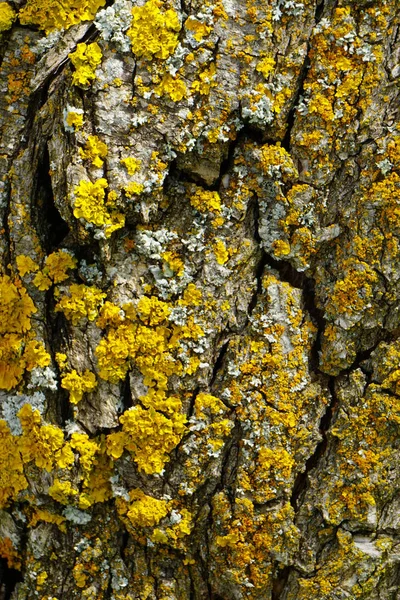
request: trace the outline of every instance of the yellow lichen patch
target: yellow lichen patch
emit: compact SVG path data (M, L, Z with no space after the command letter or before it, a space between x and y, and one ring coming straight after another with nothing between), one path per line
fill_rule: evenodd
M120 162L126 169L129 175L134 175L140 167L141 163L141 160L133 157L128 157L121 159Z
M284 483L290 479L295 462L292 456L283 448L271 448L264 446L259 451L257 459L257 466L254 473L254 477L261 487L265 482L265 500L267 501L275 497L275 490Z
M16 263L18 271L21 277L23 277L29 273L35 272L40 268L29 256L23 255L18 255L16 258Z
M132 22L127 34L131 41L132 51L138 58L143 57L147 59L154 57L165 60L172 54L173 54L178 43L178 34L181 27L177 13L173 9L161 10L164 4L159 0L148 0L142 7L135 6L132 10Z
M74 190L75 198L73 214L77 218L82 218L87 222L103 228L105 233L106 237L110 237L114 231L123 227L125 223L125 218L122 214L108 211L106 206L111 202L106 202L105 197L105 190L108 186L106 179L100 178L93 183L89 181L82 180ZM113 195L110 208L112 211L115 198Z
M83 434L77 434L80 438L75 439L71 442L80 454L80 463L83 470L83 490L79 497L79 508L86 509L96 503L105 502L113 496L110 483L110 479L113 474L113 462L107 454L106 447L106 441L102 435L94 441L86 437L88 436L81 437Z
M136 406L124 413L120 418L125 436L125 448L132 453L134 459L139 469L148 474L161 473L165 465L169 460L169 453L174 449L181 439L185 431L186 415L175 413L169 418L157 411L152 406L149 410Z
M196 396L195 405L195 414L197 418L204 418L206 412L210 412L211 415L217 415L226 411L226 408L222 401L218 398L209 394L201 393Z
M100 168L104 163L103 159L107 156L108 149L106 144L100 140L98 136L89 135L84 148L79 149L80 156L84 159L90 160L93 166Z
M188 31L192 32L193 36L197 42L200 42L202 39L210 34L213 29L205 23L194 17L190 16L185 22L184 26Z
M216 87L217 83L215 80L217 71L215 63L211 63L208 67L202 70L198 75L196 80L192 83L191 88L193 91L198 93L202 95L208 95L212 87ZM211 140L209 135L209 141L217 141L215 140Z
M96 377L91 371L87 370L81 375L80 375L74 370L62 377L61 383L61 387L69 391L70 396L69 397L71 403L76 404L81 401L83 394L94 390L97 385Z
M98 444L92 440L90 440L87 434L75 433L71 435L71 447L79 452L80 456L80 464L83 470L86 475L90 473L93 468L96 458L100 450L100 448Z
M164 260L168 270L167 272L170 274L175 274L181 277L184 273L184 268L185 266L183 261L176 253L167 251L162 253L161 258ZM165 267L164 270L165 273Z
M45 350L42 344L34 340L27 341L23 338L16 334L7 334L0 337L0 389L4 389L9 390L16 386L21 380L25 369L29 371L38 366L42 367L50 365L50 356Z
M73 488L70 481L62 481L56 478L53 483L53 484L49 489L49 495L55 500L60 503L65 505L70 504L71 499L79 493Z
M65 517L47 510L38 508L35 507L33 514L32 514L29 522L27 527L35 527L41 521L57 525L60 531L65 533L66 531Z
M144 381L145 385L165 387L169 375L180 372L179 364L173 358L169 351L169 338L172 332L162 325L160 320L166 317L167 306L162 302L156 299L152 300L147 298L140 303L143 321L156 320L161 324L153 328L130 321L135 318L135 312L130 316L126 313L126 321L120 326L109 331L107 337L102 340L96 349L96 353L100 368L100 376L106 380L117 381L125 376L131 360L135 360L136 364L145 377Z
M268 175L280 178L284 181L288 181L299 176L292 159L287 151L279 144L273 145L264 144L261 149L261 157L260 161L262 170Z
M0 335L13 332L24 333L31 329L31 323L30 319L33 314L37 312L33 302L26 290L18 279L12 281L7 275L0 278Z
M168 503L163 500L159 500L151 496L146 495L141 489L134 489L129 492L130 499L130 503L121 503L119 507L120 512L124 515L134 529L145 527L152 527L158 524L168 513Z
M262 73L263 76L267 79L272 72L273 72L276 65L275 59L272 57L266 57L264 58L258 62L256 68L257 71Z
M142 296L137 305L137 310L141 320L147 325L153 326L161 323L166 320L171 310L170 306L166 303L153 296L152 297Z
M84 43L79 43L75 52L68 55L75 68L75 70L72 76L72 81L74 85L85 88L96 78L95 72L98 65L101 64L102 56L102 52L100 46L95 42L88 45Z
M0 538L0 557L7 561L7 565L9 569L21 570L21 559L19 554L12 541L9 537Z
M25 363L22 358L22 354L23 340L15 334L7 334L0 337L0 389L10 390L14 387L21 381L25 366Z
M69 278L67 271L76 268L77 262L75 258L68 252L63 250L59 250L49 255L45 260L45 264L43 269L34 276L33 283L39 290L44 291L50 288L53 283L59 283Z
M8 2L2 2L0 5L0 33L9 30L12 26L15 20L16 15L14 10Z
M202 302L202 298L203 296L201 290L197 288L195 284L190 283L184 291L182 299L177 302L181 305L188 306L200 306Z
M191 532L193 528L193 515L186 509L178 506L174 507L175 502L169 502L169 509L172 509L178 516L179 521L171 527L159 527L155 528L150 539L156 543L166 544L172 547L185 552L188 550L186 542L187 537ZM189 559L187 564L192 564L196 561Z
M63 468L71 466L74 460L74 456L69 445L64 444L64 436L61 429L53 425L42 425L41 417L38 410L33 410L29 404L25 404L20 410L18 414L22 427L23 433L19 439L19 449L24 463L28 463L34 461L37 467L44 469L50 472L57 466Z
M83 125L83 110L82 112L72 111L74 110L69 110L66 115L65 120L66 126L71 129L75 131L81 129Z
M123 189L125 193L128 198L133 198L131 197L139 195L143 192L144 188L144 185L136 182L130 182L130 183L123 187Z
M344 277L336 282L334 286L333 292L326 306L326 312L331 317L342 315L346 315L351 318L353 316L359 318L361 314L370 308L369 300L372 296L373 292L373 285L378 279L377 275L371 267L366 263L360 261L350 260L347 265L343 265L344 269Z
M289 553L297 549L298 541L298 531L291 523L293 516L293 510L289 503L283 504L270 511L262 513L257 510L252 501L246 498L236 499L232 513L225 493L222 492L213 497L213 513L216 517L216 524L212 536L212 541L211 551L215 561L219 568L219 576L223 582L229 582L246 590L250 588L253 593L251 597L266 597L267 591L270 587L273 573L272 565L275 553L282 551Z
M283 257L289 255L291 251L291 248L289 243L283 240L276 240L272 243L272 247L274 251L275 256L278 257Z
M99 311L99 316L96 321L96 325L100 328L105 329L110 326L111 327L117 327L123 323L125 316L123 309L117 305L113 304L112 302L106 301Z
M229 254L226 248L224 241L221 239L217 239L213 246L214 254L219 265L223 265L227 262L229 258Z
M28 487L28 483L24 475L23 464L18 446L18 438L13 436L4 420L0 420L0 443L1 447L0 460L0 508L2 509L8 505L10 501L16 500L20 492Z
M209 191L198 187L193 195L190 196L190 202L193 207L197 210L202 213L211 212L217 214L221 213L221 200L218 192Z
M83 21L92 20L99 8L105 5L105 0L67 0L61 4L58 0L28 0L25 6L19 12L18 16L22 25L36 25L48 33L56 29L67 29L73 25Z
M21 283L20 279L11 280L8 276L0 277L0 389L10 390L21 381L25 369L30 371L37 366L47 366L50 362L50 357L44 349L42 344L33 339L31 332L31 316L37 311L32 300Z
M99 310L106 296L101 290L94 286L87 286L83 284L71 284L68 289L68 295L64 295L55 307L55 312L63 312L66 318L71 321L73 325L78 325L83 319L87 319L93 322L98 316Z
M185 82L181 78L177 76L173 76L168 73L163 76L161 81L159 85L154 89L155 93L159 96L163 95L167 95L175 102L179 101L186 97L187 97L187 88Z
M105 190L108 186L106 179L100 178L94 183L82 180L75 188L74 193L75 193L74 214L75 218L83 218L88 222L100 227L105 225L109 220L109 215L105 205Z

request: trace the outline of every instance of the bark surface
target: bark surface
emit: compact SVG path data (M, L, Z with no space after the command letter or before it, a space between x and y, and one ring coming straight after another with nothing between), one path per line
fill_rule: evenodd
M178 1L18 0L0 3L0 220L0 599L5 600L296 600L398 600L400 596L400 469L398 461L400 414L400 102L400 10L397 0L186 0Z

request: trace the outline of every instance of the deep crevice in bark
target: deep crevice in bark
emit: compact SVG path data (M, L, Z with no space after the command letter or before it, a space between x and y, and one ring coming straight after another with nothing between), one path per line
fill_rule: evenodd
M0 600L10 600L18 582L21 582L23 579L21 572L16 569L8 567L6 559L0 557Z
M290 566L285 566L278 570L273 582L271 594L271 600L279 600L288 580L292 567Z
M321 441L317 444L313 453L306 461L304 470L298 474L295 480L291 495L290 502L296 513L299 510L301 497L307 489L309 484L309 475L311 471L317 467L327 448L328 441L327 434L331 425L334 412L337 405L338 401L335 389L335 378L331 377L328 382L328 386L331 396L331 400L320 420L319 427L319 431L322 437Z
M48 254L58 248L70 231L68 225L61 216L55 204L50 173L50 162L47 144L43 148L36 170L36 175L37 187L32 212L36 228L42 244Z
M212 388L216 380L218 374L220 370L223 365L224 361L229 345L230 341L228 339L227 341L223 343L219 350L216 360L215 360L210 383L210 388Z
M121 394L123 407L123 411L127 410L133 406L133 399L131 390L130 379L130 372L128 372L122 385Z
M67 339L68 333L65 321L65 317L60 313L56 313L54 309L55 304L51 289L46 294L46 298L45 307L48 326L47 331L49 351L52 357L52 363L59 372L57 362L55 359L56 352L60 352L62 343ZM71 415L71 409L68 392L60 386L55 394L55 402L54 411L57 416L57 421L64 426ZM60 380L60 374L58 371L58 380Z

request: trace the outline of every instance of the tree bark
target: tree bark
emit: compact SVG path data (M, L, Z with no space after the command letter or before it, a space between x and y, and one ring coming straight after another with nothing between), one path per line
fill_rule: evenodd
M399 598L400 472L398 462L400 411L399 331L400 145L399 96L400 12L397 0L259 0L222 0L74 1L17 0L0 5L1 92L0 211L0 599L183 600L331 600L335 599L394 600Z

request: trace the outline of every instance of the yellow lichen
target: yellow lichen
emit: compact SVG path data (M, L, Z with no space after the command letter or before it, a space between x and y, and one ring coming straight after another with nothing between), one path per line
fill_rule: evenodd
M149 410L136 406L124 413L120 418L125 436L125 446L131 453L140 470L148 474L161 473L166 463L169 459L169 454L182 438L185 429L186 415L175 413L169 418L157 411L152 406Z
M106 179L100 178L93 183L89 181L81 180L78 186L75 187L74 192L75 196L74 209L73 213L76 218L82 218L87 222L103 228L105 233L106 237L110 237L114 231L123 227L125 223L125 219L123 215L113 211L113 205L110 206L110 213L107 209L105 190L108 186Z
M149 59L155 57L165 60L174 52L178 42L178 34L181 27L177 13L171 9L162 11L163 3L161 0L148 0L142 7L135 6L132 10L132 22L127 34L130 39L133 53L138 57L143 57Z
M2 2L0 5L0 33L9 30L12 26L15 20L16 15L14 10L8 2Z
M168 514L168 502L146 495L141 489L132 489L129 494L131 502L127 506L126 516L130 523L134 528L151 527L159 523L160 520Z
M141 163L141 160L133 157L128 157L121 159L120 162L126 169L129 175L134 175L139 168Z
M96 78L95 72L97 67L101 62L102 58L102 52L100 46L95 42L88 45L85 43L79 43L75 52L68 55L72 63L76 69L73 74L72 79L73 84L85 88Z
M191 205L199 211L203 213L210 212L218 214L221 212L221 200L218 192L209 191L201 188L197 188L195 193L190 197L190 201Z
M49 494L53 499L62 504L66 505L70 503L70 499L78 494L77 490L73 488L70 481L62 481L56 478L53 484L49 489Z
M188 31L192 32L193 36L198 43L205 37L211 33L212 28L207 25L198 19L190 16L185 22L184 26Z
M215 63L211 63L208 67L204 69L198 74L198 78L193 82L191 88L194 92L198 92L202 95L209 95L211 88L216 86L218 84L215 80L217 71Z
M18 279L12 281L7 275L0 278L0 335L15 332L23 333L31 330L31 323L30 318L37 311L32 300Z
M214 253L217 261L219 265L223 265L227 262L229 258L229 254L226 248L224 241L221 239L217 239L213 246Z
M77 404L82 398L84 393L93 391L97 385L96 377L91 371L87 370L80 376L75 369L62 378L61 383L61 387L69 391L70 396L69 397L71 404Z
M41 29L48 33L56 29L66 29L82 21L92 20L99 8L105 5L105 0L66 0L62 4L57 0L28 0L26 4L20 11L18 15L20 21L22 25L37 25Z
M39 267L29 256L23 255L18 255L16 258L16 262L18 271L21 277L24 277L26 274L37 271Z
M187 88L185 82L181 78L177 76L173 76L168 73L163 76L163 77L159 85L154 90L157 95L167 95L175 102L179 101L186 97L187 97Z
M71 321L73 325L77 325L82 320L86 318L90 321L94 321L98 316L100 307L107 295L94 286L87 286L83 284L71 284L68 289L69 295L64 295L55 307L55 312L63 312L67 319Z
M143 192L144 186L145 185L135 182L131 182L125 186L123 188L127 197L130 198L135 195L139 195Z
M0 508L2 509L7 506L9 502L15 500L20 492L28 487L28 483L24 475L23 463L19 452L18 443L18 438L12 435L5 421L0 419L0 442L1 446L0 461Z
M24 463L35 462L36 466L50 472L58 465L62 468L69 467L74 461L74 456L69 446L64 444L64 436L62 430L53 425L42 425L41 417L38 410L33 410L29 404L25 404L20 410L18 414L21 424L23 432L19 440L19 448Z
M74 269L77 265L76 259L68 252L64 250L59 250L46 257L44 266L42 270L36 274L33 280L34 285L40 290L44 291L50 288L53 283L59 283L69 278L67 271Z
M141 319L145 324L151 325L157 325L166 320L171 310L167 303L164 302L153 296L152 297L142 296L138 303L137 307L138 313Z
M272 57L266 57L257 63L256 69L259 73L260 71L266 79L269 77L270 73L272 73L275 67L276 63L274 58Z
M81 129L83 125L83 112L79 112L71 110L69 110L66 115L65 122L68 127L74 129L75 131Z
M84 159L90 160L93 166L100 168L105 163L102 159L106 157L108 152L107 145L98 138L100 137L89 135L84 148L79 149L80 156Z

